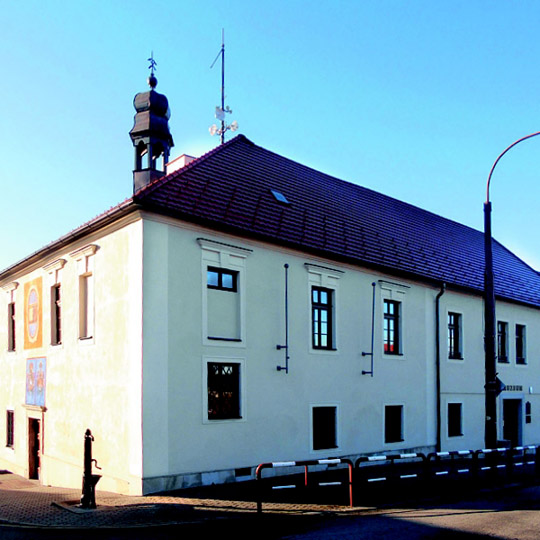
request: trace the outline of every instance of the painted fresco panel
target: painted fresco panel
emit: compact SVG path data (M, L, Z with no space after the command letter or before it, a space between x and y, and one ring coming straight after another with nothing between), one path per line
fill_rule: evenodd
M42 303L43 299L42 290L42 278L40 277L25 284L24 289L24 349L31 349L40 348L42 345Z
M45 356L40 358L35 358L27 359L26 374L26 404L45 407L46 371L46 360Z

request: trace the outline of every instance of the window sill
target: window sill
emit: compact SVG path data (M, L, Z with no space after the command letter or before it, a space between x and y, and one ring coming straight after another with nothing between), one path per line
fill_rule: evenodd
M392 444L403 443L404 441L404 439L398 439L400 440L389 441L385 441L384 445L385 444L389 444L387 445Z
M453 361L463 361L464 359L464 357L462 356L452 356L454 357L449 357L448 360Z
M241 343L243 339L239 338L233 338L221 337L211 336L207 336L207 339L213 341L219 341L230 342Z

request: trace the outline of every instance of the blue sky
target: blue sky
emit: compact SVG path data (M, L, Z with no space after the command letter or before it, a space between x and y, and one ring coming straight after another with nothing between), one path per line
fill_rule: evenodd
M133 96L146 88L148 58L152 51L157 62L158 91L167 95L172 113L170 124L175 143L172 156L183 154L200 155L220 143L207 132L220 99L220 66L209 69L220 48L223 27L226 45L226 102L234 112L227 119L238 121L242 133L258 145L348 181L355 182L481 230L487 175L497 156L516 139L540 130L539 1L484 0L233 1L93 0L0 0L3 81L0 102L0 213L3 225L0 235L0 268L5 268L128 197L132 189L133 148L128 134L133 124ZM496 238L534 267L540 270L540 140L539 136L517 146L501 160L492 179L493 233Z

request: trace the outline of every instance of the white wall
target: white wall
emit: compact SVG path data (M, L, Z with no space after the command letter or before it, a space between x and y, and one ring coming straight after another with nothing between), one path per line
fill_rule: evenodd
M434 451L436 440L435 301L439 288L309 256L289 250L175 223L166 219L146 219L144 227L144 465L145 489L149 491L197 483L232 479L236 468L252 467L261 462L406 450ZM441 438L443 450L483 447L484 412L483 299L447 289L440 302L441 378ZM241 260L239 270L242 283L243 321L241 342L208 341L205 334L205 268L218 260ZM209 421L206 415L206 361L239 362L242 372L242 420ZM336 351L312 350L310 332L310 283L316 283L317 266L322 266L322 282L336 287ZM529 366L508 366L507 384L522 384L525 390L539 374L535 330L540 324L540 311L498 302L498 310L528 325ZM336 405L338 416L338 449L313 451L311 445L311 407L315 405ZM402 298L403 354L397 357L382 354L382 297ZM463 360L449 360L447 352L447 311L463 313ZM384 442L384 406L397 404L404 407L404 441L388 444ZM284 302L285 264L289 264L290 373L275 369L285 363L285 351L275 349L285 341ZM463 404L463 437L447 437L447 403L456 401ZM370 357L361 355L371 348L372 282L376 283L376 296L374 377L361 373L370 369ZM533 423L524 427L523 443L540 442L540 420L534 414L539 404L533 394ZM200 238L215 241L216 254L206 257Z
M17 344L15 352L7 352L6 320L8 295L0 289L0 371L3 375L0 397L0 432L4 438L4 426L7 407L15 410L15 444L13 449L6 448L4 440L0 441L0 467L24 475L28 474L28 417L34 417L42 419L41 481L46 484L74 487L81 487L84 433L89 427L95 438L93 454L102 468L99 488L126 493L140 493L142 468L141 415L142 255L142 221L118 222L115 227L58 251L8 280L20 283L16 290L17 324ZM94 278L94 330L92 339L79 340L79 276L81 267L74 252L88 245L96 246L90 265ZM24 349L24 284L40 276L43 284L43 345L36 349ZM25 406L26 359L45 356L47 363L46 410ZM62 294L62 344L51 346L50 317L50 287L53 282L47 264L62 258L65 262L61 272Z

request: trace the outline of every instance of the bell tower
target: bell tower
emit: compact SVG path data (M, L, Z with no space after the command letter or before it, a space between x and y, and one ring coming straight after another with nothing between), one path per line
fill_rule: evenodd
M165 166L169 159L170 149L175 145L169 130L168 122L170 114L167 97L155 91L157 80L154 74L156 63L152 56L149 60L151 73L148 79L150 90L136 94L134 101L136 113L134 117L134 125L130 132L130 136L134 146L135 160L133 175L133 189L134 193L154 180L165 175Z

